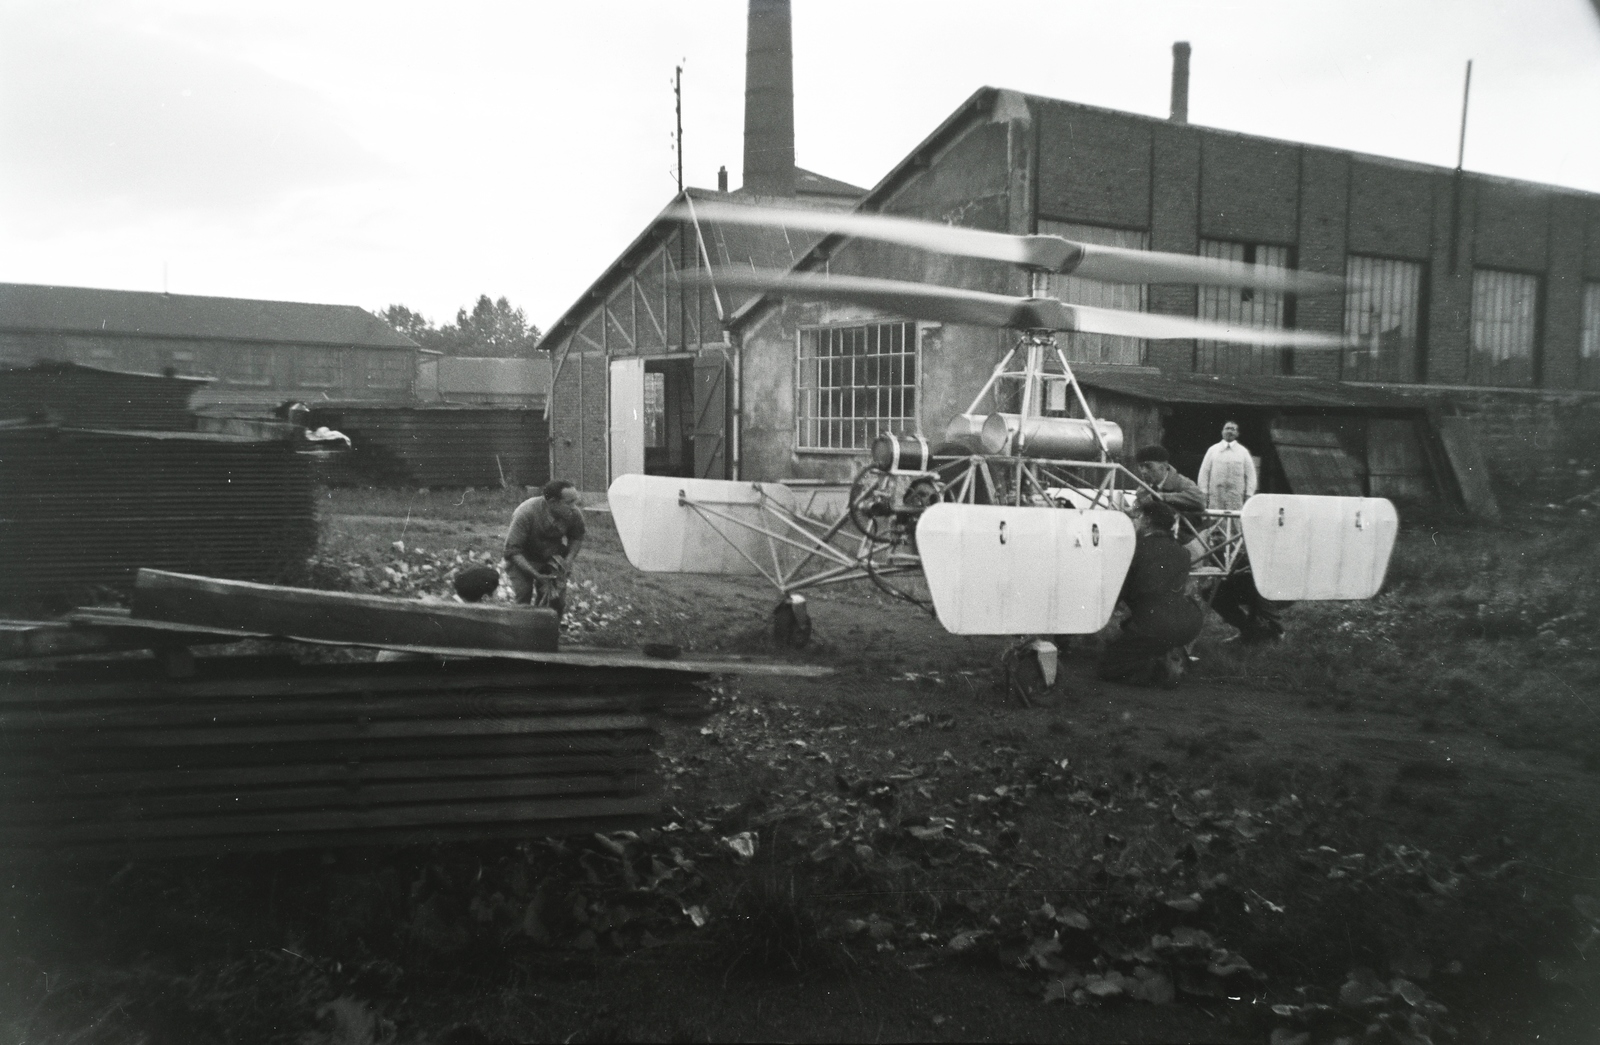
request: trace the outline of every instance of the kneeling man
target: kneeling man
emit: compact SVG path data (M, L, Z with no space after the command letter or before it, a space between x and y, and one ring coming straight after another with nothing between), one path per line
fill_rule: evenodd
M1185 669L1187 657L1184 647L1199 635L1203 622L1203 610L1188 594L1191 555L1172 535L1176 520L1172 506L1152 498L1137 507L1134 516L1137 538L1135 549L1119 598L1118 616L1125 616L1120 636L1107 645L1099 660L1098 673L1102 679L1175 688Z

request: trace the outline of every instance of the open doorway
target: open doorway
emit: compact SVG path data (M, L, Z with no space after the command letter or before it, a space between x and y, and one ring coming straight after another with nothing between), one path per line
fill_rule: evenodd
M644 443L644 470L646 474L683 477L694 477L694 360L690 358L645 360L643 397Z

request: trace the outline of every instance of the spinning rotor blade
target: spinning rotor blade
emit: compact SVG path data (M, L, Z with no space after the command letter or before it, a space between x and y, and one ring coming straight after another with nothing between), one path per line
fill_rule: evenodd
M692 211L683 203L668 209L667 215L688 221L693 216L716 223L789 228L828 234L839 234L896 243L954 255L992 260L1105 282L1157 284L1197 284L1238 287L1306 294L1335 291L1342 288L1343 280L1333 276L1197 256L1129 249L1084 243L1053 235L1014 235L876 214L780 209L711 202L701 203Z
M1237 327L1190 318L1068 304L1052 298L1022 298L986 292L874 278L755 270L721 269L702 276L684 276L683 282L770 293L792 298L861 304L919 319L1024 330L1048 330L1119 335L1153 340L1196 339L1269 346L1320 349L1349 347L1356 343L1340 335L1282 329Z

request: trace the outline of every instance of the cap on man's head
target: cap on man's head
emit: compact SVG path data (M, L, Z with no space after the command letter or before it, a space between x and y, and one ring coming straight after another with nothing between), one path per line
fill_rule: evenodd
M1166 448L1159 445L1143 447L1136 454L1135 459L1137 463L1157 462L1170 463L1170 455Z
M469 567L457 573L453 581L456 592L464 602L477 602L491 594L499 587L501 576L497 568L487 565L481 564Z

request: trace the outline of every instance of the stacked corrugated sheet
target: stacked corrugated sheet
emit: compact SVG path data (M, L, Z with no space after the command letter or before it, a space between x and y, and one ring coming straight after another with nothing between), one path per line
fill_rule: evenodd
M314 549L316 534L311 464L287 443L199 433L93 430L25 426L0 428L0 600L73 599L84 586L131 587L137 568L149 567L246 580L273 581L288 578Z
M74 858L116 859L363 844L416 844L604 830L638 823L658 812L660 800L653 759L657 714L704 711L696 674L637 668L590 669L481 660L301 665L284 658L199 657L195 676L171 680L152 662L107 661L75 668L0 672L0 859Z
M549 481L548 428L541 410L507 407L313 406L308 425L332 427L350 437L353 449L325 463L323 477L327 482L440 487L533 486Z

